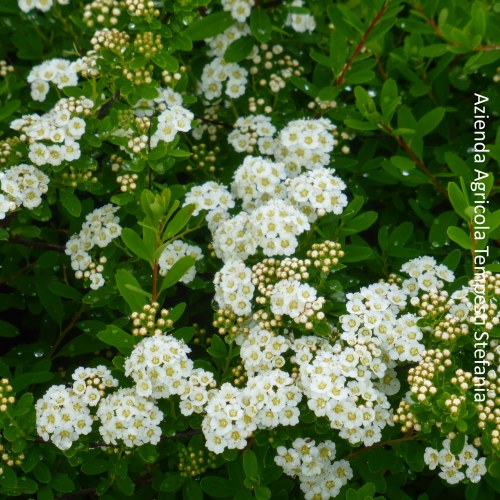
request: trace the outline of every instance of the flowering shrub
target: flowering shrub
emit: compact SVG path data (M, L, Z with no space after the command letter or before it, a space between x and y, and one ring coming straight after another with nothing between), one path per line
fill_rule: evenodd
M0 7L0 331L0 495L4 498L176 498L295 499L439 498L494 499L500 491L500 388L499 381L500 214L495 160L500 161L498 122L499 5L471 0L336 2L301 0L2 0Z

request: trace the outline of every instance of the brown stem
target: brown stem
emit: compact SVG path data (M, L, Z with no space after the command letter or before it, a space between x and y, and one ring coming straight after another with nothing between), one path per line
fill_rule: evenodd
M52 348L48 356L49 359L51 359L57 350L59 346L64 339L67 334L71 331L82 315L86 308L84 303L79 310L68 324L60 333L58 338Z
M443 186L430 171L420 158L416 155L408 144L404 140L401 136L396 136L390 126L382 123L381 125L384 130L392 137L397 141L399 145L403 148L408 155L429 178L430 178L434 185L443 196L448 200L448 194L446 190Z
M371 32L375 27L381 19L386 10L389 4L385 3L370 24L355 49L353 53L347 62L344 66L340 74L336 80L336 86L342 85L345 79L346 74L350 69L354 61L359 54L365 46L367 39Z
M344 460L350 460L367 451L377 448L385 446L389 446L395 444L399 444L397 443L412 441L420 439L413 435L408 435L402 438L390 440L379 442L367 447L362 448L349 454L344 457Z
M0 286L5 284L21 275L29 269L35 265L35 262L32 262L25 265L25 266L14 273L0 280Z
M48 243L39 241L32 240L28 240L20 237L11 237L9 240L10 243L20 244L28 247L33 248L47 249L54 250L58 252L65 252L65 247L61 245L53 244Z

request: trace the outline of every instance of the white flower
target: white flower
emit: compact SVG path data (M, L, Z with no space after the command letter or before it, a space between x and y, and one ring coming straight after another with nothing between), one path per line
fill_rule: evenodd
M175 263L181 258L185 256L192 256L196 261L201 260L203 256L200 248L196 246L190 245L180 240L174 240L165 247L160 256L158 261L161 275L165 276ZM193 266L183 275L180 281L185 284L189 283L194 279L196 271L195 267Z

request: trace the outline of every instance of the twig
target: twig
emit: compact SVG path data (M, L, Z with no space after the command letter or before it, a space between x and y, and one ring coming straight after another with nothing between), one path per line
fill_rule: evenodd
M65 252L65 247L61 245L47 243L45 242L33 240L29 240L19 237L11 237L8 241L11 243L20 244L32 248L37 248L54 250L58 252Z
M350 460L356 457L361 454L376 448L393 445L398 443L412 441L420 439L412 434L413 435L408 435L402 438L395 439L376 443L370 446L362 448L349 454L344 457L344 460Z
M87 307L84 303L79 310L65 328L60 333L58 338L52 348L48 356L49 359L51 359L55 353L60 344L64 339L67 334L71 331Z
M353 53L343 68L335 83L337 87L343 84L347 73L350 69L354 61L359 54L365 46L368 36L378 23L387 9L388 5L386 2L382 7L370 24L355 49Z
M418 166L431 180L435 186L447 200L448 198L448 194L446 190L440 182L436 178L419 157L415 154L411 148L404 140L401 136L396 136L393 131L391 127L387 124L381 123L382 128L392 137L397 141L399 145L403 148L408 155Z

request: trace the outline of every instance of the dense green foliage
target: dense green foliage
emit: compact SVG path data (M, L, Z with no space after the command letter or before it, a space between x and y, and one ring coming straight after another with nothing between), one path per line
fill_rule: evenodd
M0 495L4 498L146 498L198 500L204 498L269 499L304 498L298 479L286 475L275 461L278 446L290 447L296 438L335 442L337 459L348 460L353 475L336 498L453 498L492 500L499 492L500 409L497 377L500 213L498 171L500 156L500 4L484 0L328 1L240 1L252 7L244 28L230 14L227 1L209 0L76 0L44 10L25 7L38 2L4 0L0 1L0 369ZM247 155L265 155L249 142L238 153L230 136L239 117L266 114L278 133L294 120L327 118L336 127L328 132L337 142L326 163L346 185L347 206L310 221L291 257L307 259L314 244L336 241L338 260L304 278L326 299L322 311L310 324L280 323L273 333L298 338L314 335L336 344L349 295L382 279L396 284L407 278L400 266L427 255L452 270L456 278L445 285L450 295L477 277L478 267L485 265L492 284L484 294L489 325L481 339L491 365L489 403L475 400L473 386L466 383L459 411L451 411L447 402L456 392L456 371L474 372L478 355L473 317L462 319L466 335L436 335L444 320L437 312L419 320L425 350L451 351L449 369L432 380L437 392L425 401L407 396L409 370L420 367L419 359L399 360L394 373L402 387L387 397L393 414L407 402L418 427L397 422L382 429L381 438L370 445L351 443L323 416L317 416L303 398L298 425L259 427L240 449L208 450L202 430L203 413L181 414L179 393L153 402L163 415L159 443L127 448L121 440L107 447L96 425L64 451L37 433L35 405L51 386L74 384L71 375L78 367L107 366L121 388L135 386L125 367L137 344L156 331L189 344L194 367L212 372L216 388L227 382L239 387L249 381L234 333L247 330L250 313L236 315L214 301L214 277L228 259L214 242L201 210L184 200L192 188L210 180L228 186ZM423 459L427 447L438 449L448 436L455 455L474 442L488 469L479 481L449 485ZM93 263L76 269L67 242L81 231L87 215L111 202L121 235L90 249ZM70 146L80 151L59 161L59 138L42 136L56 105L71 112L75 124ZM210 87L205 67L220 58L245 70L247 78L222 83L222 94ZM161 255L176 240L198 245L204 256L186 255L163 269ZM62 66L61 77L35 75L33 68L56 57L79 64ZM34 201L22 197L31 187L12 167L37 164ZM158 118L172 103L176 120L182 118L168 140L157 132L170 118ZM230 29L240 33L222 49L206 41ZM182 97L182 102L158 102L160 88L171 88ZM39 151L27 117L35 113L41 116ZM242 258L250 268L268 255L257 249ZM295 29L291 16L308 16L311 29ZM417 314L433 300L420 297L407 311ZM288 350L283 371L299 374ZM136 318L153 303L153 321ZM482 293L470 289L470 301ZM241 201L231 213L243 210Z

